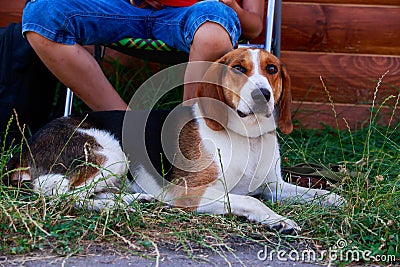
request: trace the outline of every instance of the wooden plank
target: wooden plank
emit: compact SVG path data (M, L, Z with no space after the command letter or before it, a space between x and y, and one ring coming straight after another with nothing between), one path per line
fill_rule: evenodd
M400 55L400 46L397 44L400 39L400 6L377 6L355 5L316 4L308 3L283 3L282 14L282 50L301 51L316 51L346 53L379 54L396 55Z
M340 54L282 51L281 56L282 61L286 64L292 80L292 88L293 98L298 101L321 102L328 102L328 97L320 78L322 77L326 87L335 103L348 103L359 104L372 103L379 78L387 72L379 88L376 101L380 103L390 95L396 96L400 91L400 56L393 56ZM394 98L387 103L394 106Z
M395 110L390 107L384 107L377 113L371 113L371 105L335 104L333 108L331 104L323 103L300 102L296 101L292 105L292 114L295 127L313 128L316 129L328 126L335 129L340 129L344 130L349 128L352 130L360 129L369 125L371 120L380 125L392 127L400 123L400 107Z
M11 22L19 22L21 21L22 11L24 7L25 3L25 0L0 0L0 27L4 27L8 25Z
M354 4L373 5L394 5L399 6L400 4L399 0L305 0L301 1L299 0L283 0L284 3L289 2L295 2L314 3L325 3L344 4Z

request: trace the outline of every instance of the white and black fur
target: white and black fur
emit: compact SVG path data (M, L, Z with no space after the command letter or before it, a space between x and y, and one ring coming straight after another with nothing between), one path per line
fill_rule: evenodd
M281 175L281 166L276 124L284 134L293 131L290 116L290 81L284 66L277 58L265 51L256 49L238 49L227 54L211 67L206 76L216 79L216 83L202 83L197 90L198 103L191 107L182 107L179 113L183 114L181 118L176 120L176 132L170 135L175 151L166 156L161 146L161 135L163 123L170 113L156 110L143 122L141 111L124 112L95 112L84 116L61 118L52 122L38 132L29 142L29 149L25 148L21 154L15 155L8 164L8 170L16 170L3 182L17 186L23 182L31 184L35 191L54 196L67 193L75 195L77 206L86 206L97 210L122 206L115 201L119 197L126 208L133 200L149 200L154 197L169 204L190 209L200 213L221 214L231 213L265 225L283 232L300 231L299 225L292 220L276 213L253 195L266 199L279 200L296 199L302 202L319 201L323 205L338 205L346 202L339 195L323 190L304 188L285 182ZM138 130L126 146L122 140L129 140L129 135L122 138L124 121L139 125ZM125 179L129 168L131 179ZM227 68L218 69L219 63ZM239 72L247 78L239 77ZM127 132L136 131L134 127Z

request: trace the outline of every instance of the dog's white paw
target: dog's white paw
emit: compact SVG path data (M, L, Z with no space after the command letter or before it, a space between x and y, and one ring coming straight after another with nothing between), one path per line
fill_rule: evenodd
M153 195L147 194L136 193L135 196L136 194L136 201L143 202L150 202L154 200L155 199Z
M282 216L277 216L277 217L273 219L269 219L262 222L264 224L270 229L272 229L284 234L286 234L297 233L301 231L301 229L299 225L295 222L294 221L289 219Z
M122 197L123 200L128 204L129 204L134 201L139 202L151 202L154 198L152 195L148 194L136 193L132 193L134 194L127 194Z
M331 192L325 195L321 196L321 204L325 206L333 206L337 207L346 205L347 203L346 199L339 195Z

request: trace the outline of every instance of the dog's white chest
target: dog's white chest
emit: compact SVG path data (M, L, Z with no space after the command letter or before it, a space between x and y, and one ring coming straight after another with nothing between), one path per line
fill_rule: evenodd
M220 174L217 182L222 187L228 190L232 193L239 194L248 194L257 190L260 186L264 184L269 172L274 169L276 162L276 157L278 148L275 134L266 134L257 138L248 138L233 132L227 131L213 131L200 121L200 135L203 141L203 145L208 152L214 155L214 162L219 166Z

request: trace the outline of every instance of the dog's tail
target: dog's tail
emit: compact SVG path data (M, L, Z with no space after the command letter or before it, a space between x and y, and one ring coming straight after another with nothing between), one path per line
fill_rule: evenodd
M8 186L13 186L12 180L12 176L13 170L19 169L18 168L18 161L17 161L15 156L14 156L7 162L3 169L2 174L2 181L3 185Z
M10 187L27 188L31 188L31 184L32 178L30 170L27 168L22 168L20 159L19 154L15 155L8 161L3 169L2 177L2 181L3 185Z

